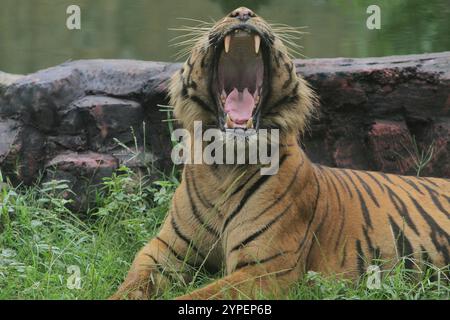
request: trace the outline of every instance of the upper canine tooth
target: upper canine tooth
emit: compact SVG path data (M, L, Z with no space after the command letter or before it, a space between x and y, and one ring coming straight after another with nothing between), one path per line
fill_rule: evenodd
M259 52L260 47L261 39L259 35L255 35L254 38L255 53L258 54Z
M246 124L246 129L254 128L253 127L253 118L252 118L248 119L248 120Z
M227 96L225 90L222 90L221 96L220 96L222 104L225 104Z
M225 53L228 53L229 51L230 44L231 38L231 36L230 35L226 35L224 41Z

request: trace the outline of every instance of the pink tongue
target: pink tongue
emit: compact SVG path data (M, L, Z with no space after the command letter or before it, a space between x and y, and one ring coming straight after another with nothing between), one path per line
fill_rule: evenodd
M239 92L236 88L227 96L224 109L226 113L230 115L231 119L238 124L243 124L247 122L252 116L253 109L255 108L255 103L254 98L249 92L246 87L243 92Z

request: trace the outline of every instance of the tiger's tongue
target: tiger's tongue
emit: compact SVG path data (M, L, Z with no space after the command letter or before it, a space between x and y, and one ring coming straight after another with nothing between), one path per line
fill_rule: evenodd
M252 116L253 111L255 107L255 102L254 98L250 93L246 87L243 92L239 92L235 87L234 90L227 96L225 104L224 110L231 118L235 123L240 124L245 124Z

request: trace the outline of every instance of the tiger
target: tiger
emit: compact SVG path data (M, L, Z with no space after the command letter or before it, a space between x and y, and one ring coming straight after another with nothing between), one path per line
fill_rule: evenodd
M224 132L275 128L279 130L279 169L275 175L261 175L259 164L187 164L183 167L181 181L174 193L170 208L158 234L138 252L125 279L111 299L147 299L156 297L177 280L187 284L201 268L214 272L222 272L223 276L215 281L177 298L181 300L197 299L258 298L261 294L281 299L309 271L358 279L376 259L388 261L407 256L406 267L413 267L414 259L424 259L437 266L447 266L450 261L450 179L417 177L328 167L312 163L305 154L299 141L318 105L318 99L312 88L296 71L287 46L271 25L245 6L236 9L203 32L196 41L186 62L171 78L169 88L170 104L174 109L175 118L192 133L195 121L201 121L207 127L215 127Z

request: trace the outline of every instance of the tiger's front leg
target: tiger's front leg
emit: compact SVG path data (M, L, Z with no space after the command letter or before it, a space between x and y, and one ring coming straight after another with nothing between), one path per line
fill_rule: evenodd
M125 280L120 286L115 294L109 298L113 300L126 299L146 299L160 295L162 292L175 283L185 283L190 281L190 273L201 264L204 257L199 255L191 244L180 237L180 231L171 212L166 219L161 230L157 236L149 241L149 243L142 248L136 256Z
M154 238L145 246L144 246L136 256L126 278L114 295L109 298L113 300L129 299L132 300L145 299L155 294L164 289L167 285L167 279L170 270L166 270L165 265L160 261L166 261L170 259L170 254L162 247L162 243L158 238Z
M261 297L270 298L279 298L285 295L292 284L298 280L299 274L296 270L291 273L287 273L282 271L272 273L256 266L244 268L246 270L238 270L225 277L214 282L204 287L182 296L178 297L177 300L207 300L211 299L215 300L234 299L257 299Z
M313 241L313 235L307 231L307 227L300 219L293 206L273 206L274 215L264 216L253 216L248 212L244 215L238 217L230 229L224 236L226 243L225 249L227 276L199 289L178 298L183 300L190 299L232 299L241 298L245 299L270 298L283 298L302 275L305 269L305 262Z
M272 238L262 237L252 246L236 249L232 248L228 251L228 256L227 263L228 275L204 287L177 298L178 300L235 299L257 299L262 297L267 298L278 299L284 297L293 284L297 282L302 275L305 258L309 245L299 246L296 241L287 241L281 238L283 246L278 245L274 246L270 245ZM309 244L312 239L306 239ZM232 237L237 239L237 236Z

